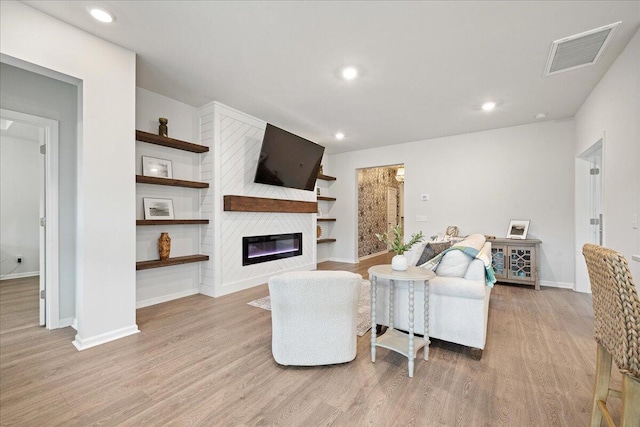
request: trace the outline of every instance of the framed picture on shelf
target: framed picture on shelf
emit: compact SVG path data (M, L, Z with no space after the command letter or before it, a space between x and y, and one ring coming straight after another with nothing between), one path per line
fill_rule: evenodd
M174 210L173 203L172 199L163 199L147 198L143 198L144 214L144 219L147 220L155 219L156 220L174 220Z
M527 234L530 222L530 220L511 220L509 226L506 238L519 239L526 239Z
M167 178L173 178L172 169L172 162L169 160L157 158L146 156L142 156L142 171L143 176L147 176Z

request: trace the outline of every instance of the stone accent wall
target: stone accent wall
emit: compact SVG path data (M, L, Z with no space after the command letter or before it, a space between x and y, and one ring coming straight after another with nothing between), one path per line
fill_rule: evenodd
M386 245L378 240L375 234L387 231L387 187L397 188L399 196L399 183L395 178L397 167L380 167L358 170L358 256L362 257L381 252L387 249ZM398 215L395 222L400 223L399 210L399 197L396 201Z

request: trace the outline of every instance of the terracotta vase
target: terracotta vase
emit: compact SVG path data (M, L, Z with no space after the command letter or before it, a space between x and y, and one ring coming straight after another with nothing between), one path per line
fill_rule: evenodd
M165 260L169 258L171 246L171 239L167 232L162 232L158 240L158 244L159 256L160 260Z

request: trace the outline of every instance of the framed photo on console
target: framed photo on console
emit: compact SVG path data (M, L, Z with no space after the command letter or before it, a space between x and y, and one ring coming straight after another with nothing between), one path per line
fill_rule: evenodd
M166 178L173 178L172 171L172 163L170 160L162 159L146 156L142 156L142 171L143 176L148 176Z
M155 219L156 220L174 220L174 212L173 203L172 199L163 199L147 198L143 198L144 214L144 219L147 220Z
M511 220L509 226L508 232L506 237L513 239L526 239L527 234L530 222L530 220Z

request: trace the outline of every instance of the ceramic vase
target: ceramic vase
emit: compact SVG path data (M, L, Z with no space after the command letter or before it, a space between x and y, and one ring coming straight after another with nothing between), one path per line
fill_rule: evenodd
M408 267L408 262L407 258L403 255L395 255L392 259L392 269L398 271L406 271Z
M166 118L159 118L159 135L164 137L168 137L168 125L167 127L168 119Z
M160 260L165 260L169 258L171 246L171 239L167 232L162 232L158 240L158 244L159 256Z

